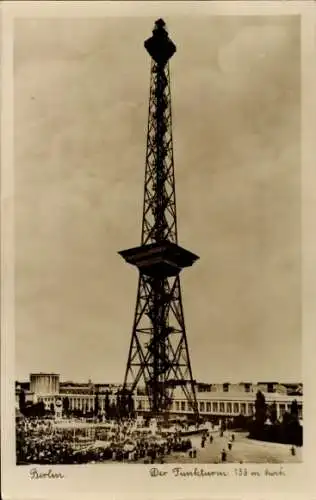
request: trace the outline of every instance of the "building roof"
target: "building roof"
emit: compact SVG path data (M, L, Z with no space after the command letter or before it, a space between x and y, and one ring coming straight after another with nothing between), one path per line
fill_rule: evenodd
M229 401L254 402L256 399L256 392L247 392L231 391L227 392L217 391L210 391L212 392L199 393L198 400L201 401ZM302 396L291 396L287 394L277 393L270 393L262 392L267 402L290 402L296 399L298 403L302 401ZM179 400L184 399L184 394L179 391L175 391L174 398Z
M50 376L54 376L59 377L60 375L56 373L50 372L39 372L35 373L30 373L30 377L39 376L45 376L49 375Z

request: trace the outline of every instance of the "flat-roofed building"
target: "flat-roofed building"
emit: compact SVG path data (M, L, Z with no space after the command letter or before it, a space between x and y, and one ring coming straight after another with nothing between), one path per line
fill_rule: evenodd
M299 417L302 421L303 413L303 384L280 384L276 382L265 382L253 383L249 382L231 383L227 382L215 384L196 382L196 393L200 416L207 418L212 417L219 418L226 417L231 418L238 415L253 416L255 411L256 394L259 389L264 394L267 405L276 402L277 418L281 418L285 411L290 411L292 401L295 399L298 403ZM106 405L116 402L117 392L122 386L118 384L95 384L90 380L85 383L76 383L72 381L60 382L58 374L30 374L30 382L16 382L16 407L19 408L19 394L23 389L26 402L33 402L43 401L48 410L57 400L64 405L65 398L70 411L78 410L84 413L93 412L98 398L98 406L101 412L105 410ZM173 394L173 400L170 409L170 414L182 416L192 414L192 410L190 409L181 389L176 387ZM134 395L134 405L137 413L143 414L149 411L149 403L144 389L139 388Z
M30 376L30 391L38 395L44 394L48 394L52 395L59 394L59 378L60 378L59 374L51 373L40 373L36 374L32 373Z
M198 393L197 397L200 415L206 417L234 417L239 415L252 416L255 414L255 408L256 392L249 392L236 391L238 392L210 391L212 392ZM290 411L292 401L295 399L298 404L299 417L301 421L303 417L303 405L302 396L298 396L292 397L286 394L276 393L263 393L266 401L267 405L276 404L277 418L281 418L286 411ZM182 415L184 414L189 415L193 413L180 391L175 391L170 413ZM150 410L147 396L135 396L135 406L136 410L144 412Z

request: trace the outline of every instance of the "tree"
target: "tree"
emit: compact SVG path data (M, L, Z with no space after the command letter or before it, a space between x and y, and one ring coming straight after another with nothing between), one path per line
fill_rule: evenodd
M117 408L115 403L114 400L110 406L109 411L111 417L114 418L112 417L117 417L118 415Z
M120 417L124 417L128 416L129 412L129 392L123 389L121 389L118 393L117 405L119 409L119 415Z
M270 420L273 425L277 422L277 407L275 402L274 402L270 405L269 410L269 412Z
M267 407L264 394L260 391L258 391L256 396L255 407L255 418L256 422L259 427L263 427L266 420L267 412Z
M288 421L284 423L284 431L286 435L288 441L292 444L302 444L302 429L299 422L299 413L297 400L293 400L291 404L290 411L288 418Z
M237 429L246 429L248 426L248 420L246 416L242 414L240 414L235 417L234 418L231 427Z
M288 426L291 422L292 418L291 420L291 414L289 412L285 411L283 414L282 418L282 422L283 426Z
M297 400L293 400L291 404L290 413L293 421L299 421L299 413Z
M95 394L95 398L94 413L95 416L98 416L100 408L99 399L99 394L98 389Z
M256 395L255 408L255 417L252 423L251 427L251 431L250 433L253 438L258 439L262 439L264 435L265 429L265 424L267 413L267 407L264 395L261 391L258 391Z
M104 409L106 417L109 417L110 408L110 404L109 393L110 392L106 391L104 401Z
M128 396L127 402L128 410L129 415L132 416L134 415L134 400L132 392L130 392Z
M121 390L118 389L116 395L116 414L118 418L121 418L123 416L124 410L123 412L124 400L124 396Z
M19 396L19 408L22 414L26 413L25 412L26 406L26 401L25 392L23 388L21 388Z
M38 417L42 417L44 416L46 412L45 409L45 405L43 401L41 400L36 404L34 410L35 408L35 415L40 416Z
M63 412L66 414L64 415L68 415L69 411L69 398L66 396L67 397L63 398Z

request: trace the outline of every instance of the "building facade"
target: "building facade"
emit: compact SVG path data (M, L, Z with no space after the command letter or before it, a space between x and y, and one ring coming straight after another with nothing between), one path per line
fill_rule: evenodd
M255 408L256 392L230 391L226 392L218 391L211 391L209 392L197 393L197 397L199 408L199 412L201 416L206 418L211 417L226 417L230 418L242 415L252 417L255 413ZM298 403L299 419L303 420L303 403L301 395L294 396L290 396L286 394L278 393L264 393L265 399L267 405L276 404L277 419L281 418L286 411L290 411L292 401L295 399ZM177 415L186 415L191 413L187 406L187 402L182 398L175 394L170 411ZM138 396L136 399L136 411L149 411L148 402L146 396Z
M53 394L51 395L59 394L60 388L59 384L60 382L59 378L60 378L58 374L50 373L41 373L37 374L30 374L30 392L38 395Z
M215 384L196 383L196 391L200 416L207 418L231 418L239 415L252 416L255 412L256 393L259 389L264 395L267 405L276 404L277 418L281 418L285 412L289 411L293 400L297 401L300 421L303 419L303 395L302 384L280 384L276 382L255 383L242 382L238 384L223 383ZM26 403L36 403L43 400L46 409L51 409L53 404L56 412L60 413L60 408L64 406L64 399L68 400L67 404L70 411L78 410L84 414L94 412L97 398L100 412L104 412L107 398L110 404L115 403L120 385L110 384L93 384L90 380L86 383L60 382L59 374L41 374L30 374L30 383L16 383L16 405L19 409L20 394L23 390ZM183 396L182 392L175 389L170 414L182 416L193 414ZM135 413L144 414L149 411L149 404L147 396L140 390L134 396Z

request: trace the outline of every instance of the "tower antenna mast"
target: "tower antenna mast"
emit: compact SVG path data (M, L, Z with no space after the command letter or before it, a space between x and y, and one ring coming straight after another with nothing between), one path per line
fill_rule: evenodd
M152 416L167 416L172 409L173 396L176 386L181 389L188 405L187 410L198 418L198 409L185 326L180 283L180 273L183 268L191 266L199 257L178 245L172 130L171 99L169 61L176 51L176 47L169 37L164 20L158 19L155 24L151 38L147 39L144 45L151 58L150 89L147 137L143 214L141 238L141 246L118 252L128 263L137 267L139 271L139 280L134 321L123 387L123 391L134 392L138 387L143 387L147 395Z

